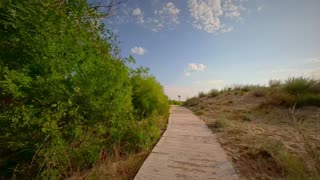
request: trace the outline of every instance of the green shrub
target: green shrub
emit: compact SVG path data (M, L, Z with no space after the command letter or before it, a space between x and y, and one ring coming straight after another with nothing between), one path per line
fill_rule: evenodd
M297 98L297 105L300 106L304 106L308 105L312 106L316 106L320 107L320 94L302 94L304 95L299 95Z
M230 89L233 90L238 90L246 92L248 92L262 87L258 85L241 85L237 84L239 85L232 85L234 86Z
M266 90L261 89L258 89L254 90L252 94L254 95L252 96L259 97L265 97L266 95Z
M215 97L219 95L219 91L215 89L213 89L209 91L208 96L211 97Z
M289 93L293 95L305 94L312 93L320 93L320 81L312 78L298 77L299 78L291 77L293 78L289 78L284 84L284 90Z
M206 93L202 92L199 92L198 94L198 98L206 97L207 96Z
M132 96L133 98L132 102L134 107L137 112L137 114L143 118L149 117L153 115L163 114L163 113L167 112L169 108L167 95L166 96L162 87L159 82L158 83L155 77L148 75L148 69L144 70L138 69L138 71L133 71L132 74L133 94Z
M280 87L282 84L283 83L279 80L269 80L269 86L272 87Z
M231 126L231 123L226 119L219 119L215 120L207 126L211 127L210 128L217 130L229 127Z
M172 105L181 105L179 106L183 105L184 102L182 101L173 100L169 100L169 104Z
M296 98L292 95L280 89L278 90L272 90L269 95L269 100L268 100L270 104L276 105L291 106L296 102Z
M0 3L0 108L1 112L0 119L0 176L9 177L16 173L17 178L34 177L38 174L40 179L62 179L74 171L90 167L98 160L100 151L104 149L111 153L113 146L119 146L122 151L145 148L155 139L157 131L154 120L157 114L167 113L168 107L167 99L160 84L151 76L147 74L130 74L131 70L126 64L125 60L117 58L117 46L113 44L114 37L100 20L101 14L87 4L87 0L71 1L54 1L48 0L38 1L34 0L26 1L9 0Z
M183 105L187 107L190 107L198 105L198 103L199 99L197 97L194 97L187 99L184 103Z

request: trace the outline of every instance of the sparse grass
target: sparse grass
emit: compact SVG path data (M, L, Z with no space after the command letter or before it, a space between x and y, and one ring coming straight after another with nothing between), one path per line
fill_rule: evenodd
M242 91L247 92L257 89L258 89L262 86L258 85L243 85L235 84L237 85L233 85L232 90L238 90Z
M219 118L221 119L214 120L214 121L209 123L208 126L209 127L213 129L214 130L219 131L219 129L221 129L231 126L230 122L226 119L224 118Z
M267 93L265 89L260 88L260 89L253 90L253 96L258 97L265 97Z
M286 107L292 106L295 102L296 100L294 96L280 89L271 89L269 92L268 99L268 103L270 103L272 105L277 105L288 106Z
M144 152L137 153L124 155L120 157L110 156L108 156L106 160L103 162L94 166L91 170L84 173L82 172L77 173L69 178L67 179L69 180L73 180L84 179L88 180L117 179L133 179L136 174L143 163L145 159L149 153L148 151L144 151Z
M200 116L204 114L204 111L201 109L196 109L198 110L194 110L194 114Z
M190 108L206 120L207 124L217 135L219 141L228 154L232 158L234 165L240 173L243 179L320 179L320 138L316 137L320 129L320 121L316 114L320 112L320 108L303 106L320 106L319 80L300 77L301 78L290 78L285 82L277 81L270 82L269 87L253 86L237 86L232 89L227 87L219 92L219 97L196 99L191 100L198 102ZM288 114L288 108L296 104L298 114L291 108ZM208 93L205 97L210 97Z
M241 167L237 167L243 172L240 173L246 174L247 178L249 177L253 178L272 179L276 177L286 177L291 180L293 176L297 179L306 179L310 177L306 169L306 164L300 158L288 151L280 141L258 134L255 132L248 129L244 125L225 119L219 119L211 123L207 125L216 132L220 132L221 134L219 139L226 148L229 148L229 145L232 145L232 151L238 150L236 151L238 152L232 155L234 159L242 159Z

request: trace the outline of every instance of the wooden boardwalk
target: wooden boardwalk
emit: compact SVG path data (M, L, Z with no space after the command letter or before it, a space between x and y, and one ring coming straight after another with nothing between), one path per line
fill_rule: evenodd
M185 179L192 179L196 180L209 179L217 179L234 180L239 179L233 167L227 158L225 153L216 139L216 137L206 125L203 121L202 121L189 110L183 107L177 106L172 106L170 112L168 127L160 140L154 148L140 169L134 180L162 180Z

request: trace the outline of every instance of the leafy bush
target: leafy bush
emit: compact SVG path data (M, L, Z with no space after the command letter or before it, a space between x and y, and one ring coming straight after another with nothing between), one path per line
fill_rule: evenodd
M148 69L142 69L140 68L139 70L133 71L131 79L132 79L133 89L133 103L134 107L137 112L137 114L141 116L143 118L150 117L151 115L158 114L162 114L168 111L169 107L168 103L168 99L166 95L165 96L164 91L162 87L158 81L152 76L148 75Z
M169 104L172 105L181 105L179 106L183 105L184 102L182 101L173 100L169 100Z
M131 69L126 66L127 61L117 58L117 48L113 43L113 36L100 21L101 14L87 4L87 0L71 1L37 1L33 0L25 1L10 0L0 3L0 108L1 112L0 119L0 176L8 177L15 173L17 177L32 177L36 175L42 179L57 179L69 175L74 170L79 170L92 166L98 159L102 148L110 153L115 146L120 147L124 151L131 149L138 150L149 146L158 132L155 122L156 115L164 113L169 109L167 99L160 84L151 75L136 74L132 77Z

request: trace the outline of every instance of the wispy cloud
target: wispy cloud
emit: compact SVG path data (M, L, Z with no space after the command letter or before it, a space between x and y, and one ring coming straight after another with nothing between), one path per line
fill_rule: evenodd
M162 30L166 27L170 28L175 25L180 23L179 20L179 15L181 10L174 5L174 3L170 2L169 2L165 4L164 5L162 8L155 10L153 16L148 18L148 24L150 28L151 26L152 31L157 32L161 31Z
M189 10L191 14L191 15L194 19L193 24L197 29L202 29L208 32L215 32L220 30L223 26L221 23L220 18L219 18L223 13L220 0L189 0L188 2Z
M316 64L320 63L320 57L316 57L312 58L306 60L308 61L305 63L310 64Z
M138 16L142 15L142 12L140 8L135 8L132 13L133 16Z
M223 15L226 17L234 19L239 19L241 15L241 9L243 9L241 5L236 5L233 0L223 0L225 1L217 0L189 0L188 5L190 13L194 20L193 22L193 26L198 29L203 30L209 33L224 33L233 30L233 27L230 27L223 23ZM241 1L237 2L240 3Z
M257 9L258 12L262 11L264 7L262 6L258 6Z
M192 71L193 72L200 71L204 71L208 68L203 64L189 63L187 68L186 68L184 72L185 74L185 76L191 76Z
M223 9L225 12L225 16L227 17L234 18L238 18L242 15L241 14L239 6L235 5L235 3L231 0L226 0L223 5Z
M134 10L133 8L132 14L136 20L137 23L142 23L140 24L144 23L144 19L143 12L140 8L135 8Z
M131 53L134 54L139 55L143 55L148 51L146 49L142 47L136 47L138 46L134 47L131 49Z
M247 12L246 6L246 1L240 0L189 0L180 2L188 4L188 9L185 11L190 13L192 26L197 29L216 34L229 32L233 30L232 21L237 20L242 20L244 12ZM134 23L151 30L157 32L174 29L179 23L190 23L190 19L186 18L180 18L182 11L177 5L177 1L166 2L155 0L149 2L150 6L148 10L137 7L131 7L125 4L120 7L108 21L108 24L117 25L128 23ZM257 8L257 10L261 10L263 6Z

